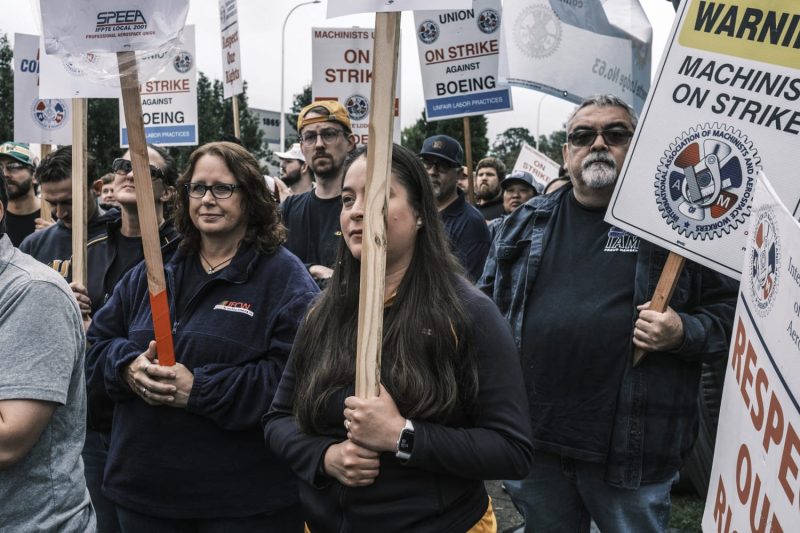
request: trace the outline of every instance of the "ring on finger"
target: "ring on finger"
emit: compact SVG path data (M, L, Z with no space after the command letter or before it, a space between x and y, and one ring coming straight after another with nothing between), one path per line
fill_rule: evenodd
M142 395L147 395L148 390L144 387L142 387L141 390Z
M345 424L345 428L349 433L350 429L350 421L349 419L345 419L344 426Z

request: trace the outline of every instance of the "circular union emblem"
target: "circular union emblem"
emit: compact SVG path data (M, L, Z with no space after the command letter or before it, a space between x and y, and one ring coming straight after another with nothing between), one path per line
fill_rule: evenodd
M185 51L180 51L175 57L173 61L173 65L176 71L183 74L188 72L192 68L193 58L189 52Z
M765 206L757 214L754 234L751 236L750 253L747 259L751 268L744 274L749 276L749 284L751 296L756 311L762 318L770 312L774 303L779 281L778 275L781 257L776 221L771 208Z
M521 52L530 57L538 59L548 57L557 50L561 40L562 29L561 22L555 13L549 6L542 4L536 4L523 9L513 26L513 39L515 44Z
M64 126L67 118L67 107L65 101L58 99L35 99L31 109L33 118L37 125L43 129L48 130L55 130Z
M419 26L417 30L419 39L421 41L425 44L431 44L437 40L440 32L438 25L433 20L424 20Z
M479 14L477 18L477 26L483 33L488 34L494 33L499 28L500 22L500 15L495 9L486 9Z
M713 239L729 233L743 223L750 213L752 196L757 172L760 168L760 158L752 144L742 132L726 125L716 123L701 125L684 132L665 150L655 178L655 194L658 208L662 216L678 233L695 240Z
M345 106L351 119L356 121L364 119L369 114L369 102L363 95L356 94L347 98L344 103Z
M86 73L83 67L87 65L95 65L98 61L98 56L92 53L83 53L85 54L76 55L66 54L62 60L62 64L66 71L74 76L84 76Z

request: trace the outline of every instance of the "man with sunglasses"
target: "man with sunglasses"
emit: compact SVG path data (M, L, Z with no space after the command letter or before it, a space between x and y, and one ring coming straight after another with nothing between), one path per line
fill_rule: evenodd
M336 253L341 236L339 217L341 209L341 190L345 157L356 147L348 111L336 100L315 101L302 109L298 116L297 126L300 137L300 144L306 165L310 166L316 178L316 188L301 194L289 196L281 205L282 221L289 231L285 247L301 260L317 283L322 287L332 275Z
M469 279L473 282L480 277L490 245L490 237L485 218L475 207L467 203L463 192L457 186L463 162L463 149L458 141L446 135L435 135L425 139L419 155L423 165L432 183L439 213L451 243L453 253L457 256Z
M572 183L552 193L531 199L510 214L493 243L479 287L490 295L511 324L519 349L528 393L536 457L531 473L523 480L504 482L507 490L526 519L526 531L589 531L591 518L602 531L660 532L667 529L670 507L670 490L697 434L697 398L701 361L726 356L731 332L737 286L733 280L692 263L686 264L666 313L646 310L668 252L604 222L604 216L636 126L635 112L622 100L614 95L599 95L585 100L567 120L568 140L562 150ZM640 365L631 366L634 346L651 353Z
M26 237L34 232L36 228L36 221L40 213L40 201L37 197L34 185L34 173L36 166L36 158L27 144L12 142L8 141L0 145L0 167L7 183L9 200L6 215L6 232L14 246L19 246Z

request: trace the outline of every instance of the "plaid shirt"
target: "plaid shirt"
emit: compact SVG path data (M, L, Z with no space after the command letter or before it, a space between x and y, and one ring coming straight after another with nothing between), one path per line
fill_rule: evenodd
M670 303L683 321L684 342L673 352L649 354L635 369L630 362L625 369L619 392L610 448L606 461L606 481L613 486L634 489L643 484L666 480L679 470L694 442L697 432L697 399L701 362L727 356L733 321L738 282L694 263L686 262ZM548 195L535 197L504 219L494 240L478 287L491 296L512 327L518 348L522 347L522 331L528 295L536 278L540 262L552 229L551 223L563 197L572 187L568 186ZM636 316L635 307L649 300L653 294L668 252L641 239L637 259L634 286L634 321ZM577 322L575 335L586 334ZM631 362L631 351L623 355Z

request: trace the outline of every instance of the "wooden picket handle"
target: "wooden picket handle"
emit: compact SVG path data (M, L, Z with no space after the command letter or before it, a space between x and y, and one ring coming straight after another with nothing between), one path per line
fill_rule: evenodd
M355 389L356 396L364 398L379 395L380 367L383 333L383 317L386 258L386 224L385 215L388 202L393 140L392 139L400 28L400 12L376 13L376 22L372 64L373 68L369 125L369 147L367 161L366 195L360 278Z
M137 203L150 297L159 365L170 366L175 364L174 350L162 255L160 246L159 229L155 210L154 199L142 113L141 100L135 51L117 52L124 115L127 129Z
M234 134L236 138L241 140L240 124L239 109L239 104L238 95L234 94L231 98L232 98L232 111L234 130Z
M466 164L468 177L468 189L467 191L469 203L475 205L474 177L473 174L473 165L471 147L471 133L469 117L463 117L463 124L465 147Z
M73 98L71 102L73 115L72 124L72 173L71 186L72 190L71 235L72 254L71 267L71 280L86 286L87 282L86 257L87 227L88 222L87 211L88 202L94 199L87 198L87 153L88 147L87 130L88 107L86 98Z
M52 222L52 216L51 207L49 203L44 198L40 198L40 218L47 222ZM40 148L40 162L44 160L49 154L52 148L51 144L42 144Z
M673 294L685 263L685 257L670 251L662 271L648 309L662 313L666 311L670 300ZM634 346L633 361L633 367L637 366L647 354L643 349Z

